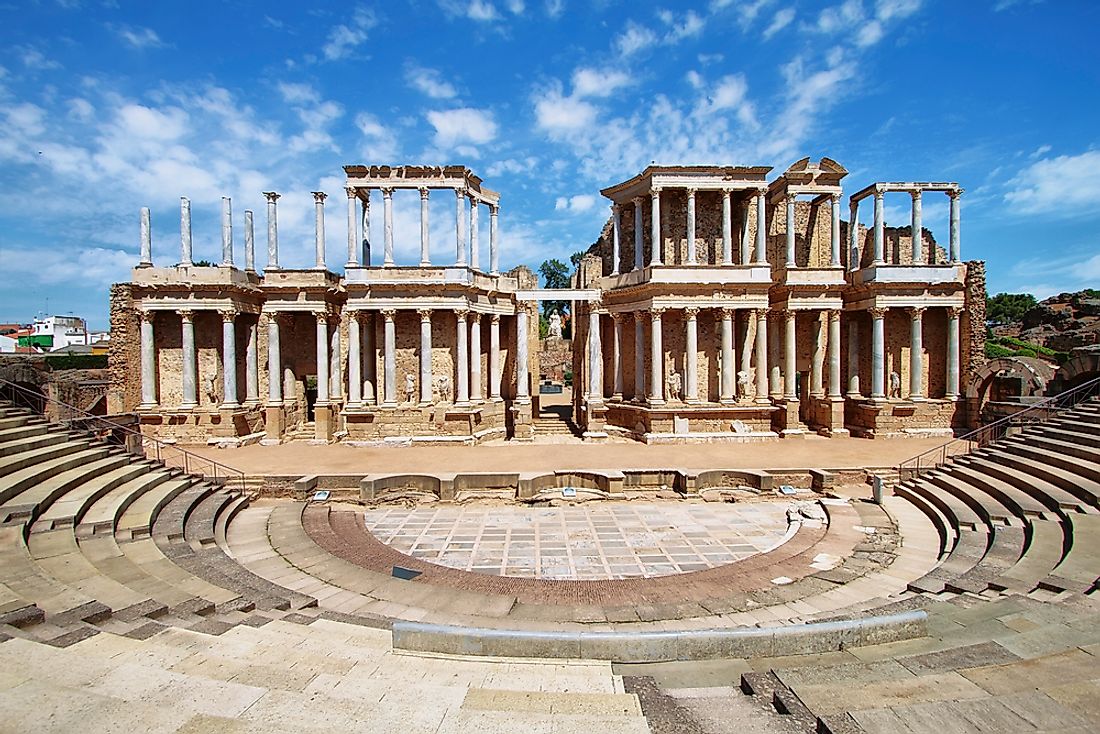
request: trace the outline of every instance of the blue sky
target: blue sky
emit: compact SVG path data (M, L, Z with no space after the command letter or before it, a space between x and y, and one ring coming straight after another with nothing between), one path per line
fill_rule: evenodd
M281 259L285 267L312 265L312 189L328 191L328 263L337 272L345 259L346 211L341 165L352 163L467 164L501 195L502 267L566 256L595 240L609 211L597 191L655 162L771 165L780 171L802 156L830 156L848 168L848 194L875 180L954 180L963 184L962 255L988 261L990 292L1024 290L1043 295L1100 284L1100 52L1095 42L1100 2L1017 0L719 0L655 4L606 0L415 0L401 3L159 2L41 1L0 4L0 321L27 321L41 311L85 315L94 327L106 327L108 284L126 279L138 255L139 207L152 207L155 262L166 265L178 261L178 197L192 198L196 258L220 259L219 197L233 196L236 241L241 244L244 209L257 212L258 263L263 265L263 190L280 190ZM398 262L417 260L419 199L395 195ZM436 196L431 203L433 250L453 255L453 197ZM946 242L946 198L925 199L924 223ZM887 223L908 223L908 197L887 197Z

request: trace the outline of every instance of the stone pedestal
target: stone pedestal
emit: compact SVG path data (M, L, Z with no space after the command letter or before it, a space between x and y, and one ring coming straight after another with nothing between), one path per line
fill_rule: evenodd
M517 440L532 440L534 436L534 429L532 415L532 407L530 402L526 403L518 403L514 404L510 407L512 428L512 439Z
M265 408L265 437L264 441L277 442L281 441L285 431L285 412L283 406L269 406Z
M778 410L774 415L774 430L783 437L803 437L807 432L800 421L800 401L796 399L784 399L777 402Z
M844 398L838 397L824 399L829 411L829 423L826 434L831 437L845 437L849 435L849 431L845 426L845 402Z
M602 402L596 403L589 402L586 407L587 411L585 430L582 438L587 442L593 442L606 441L608 435L606 431L608 410L606 405Z
M332 405L315 405L314 409L315 425L315 439L328 442L332 440L336 415Z

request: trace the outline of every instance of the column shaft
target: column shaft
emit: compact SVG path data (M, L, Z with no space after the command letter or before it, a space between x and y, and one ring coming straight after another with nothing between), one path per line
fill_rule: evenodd
M743 325L740 358L740 371L744 372L746 376L751 375L752 363L756 326L753 311L735 311L733 315L736 320L732 323L731 330L735 347L736 345L737 320L743 321ZM747 384L743 393L736 384L736 399L744 399L748 397ZM734 388L730 388L731 395L735 392ZM738 318L738 313L744 314Z
M684 393L685 401L693 403L699 402L698 379L698 355L697 320L698 308L688 308L684 310L686 324L685 347L685 362Z
M830 249L830 267L841 267L841 249L840 226L840 194L835 194L830 197L831 206Z
M500 390L501 379L500 360L500 317L497 313L490 316L489 386L489 398L494 401L500 401L501 397Z
M645 348L643 317L644 312L638 311L633 314L635 325L635 338L634 347L635 369L634 399L640 401L645 399L644 346Z
M490 270L491 274L499 274L499 255L498 232L498 213L499 207L495 204L490 206Z
M378 402L378 393L379 389L377 377L378 376L375 331L376 317L369 312L363 312L362 335L363 375L363 399L366 404L373 404Z
M382 188L383 198L384 238L384 259L383 266L394 266L394 259L393 226L393 215L392 198L393 190L390 188Z
M751 262L752 256L752 243L750 239L749 219L750 209L750 203L747 198L742 206L742 224L740 244L740 254L739 265L747 265Z
M236 369L236 353L235 312L223 312L223 342L222 355L223 389L224 393L221 408L232 408L239 407L237 390Z
M140 256L139 267L152 267L151 220L150 209L147 207L142 207L140 211Z
M343 381L341 335L340 320L336 319L330 338L330 400L340 400L343 394Z
M467 263L467 258L465 236L465 194L461 189L455 189L456 201L456 265L464 267Z
M860 361L859 324L857 320L857 312L853 312L848 319L848 397L861 397L860 374Z
M151 312L144 311L139 313L140 320L142 408L153 408L157 403L156 376L155 340L153 320L155 315Z
M181 328L182 342L181 354L183 363L182 368L182 397L181 408L192 408L197 407L197 369L194 336L193 311L181 311L182 330Z
M280 342L280 332L278 318L278 314L270 312L267 316L268 346L268 407L279 406L283 404L281 355Z
M769 404L768 363L768 336L767 327L768 313L767 309L757 309L755 313L757 322L757 328L755 341L756 363L756 393L755 402L759 404Z
M725 403L732 403L734 399L735 373L734 364L734 327L733 323L734 311L730 309L721 309L721 362L720 385L720 402Z
M519 304L516 313L516 336L517 340L516 369L517 379L516 394L518 403L530 403L528 357L528 324L529 314L526 303Z
M784 370L785 374L784 387L784 394L787 399L795 399L799 397L797 391L796 338L797 312L789 309L785 314L785 329Z
M732 232L731 193L728 189L721 192L722 200L722 265L733 265Z
M430 265L430 245L429 222L430 207L429 202L430 191L427 187L419 189L420 197L420 266L424 267Z
M759 264L767 264L767 259L766 251L767 235L766 208L766 190L760 190L757 194L757 220L756 247L754 263Z
M912 192L911 231L911 254L913 264L925 264L922 242L922 233L923 229L922 220L922 203L921 190Z
M910 310L911 320L910 371L909 400L924 400L923 381L923 314L924 308L918 307Z
M872 317L872 372L871 399L885 399L885 351L884 322L886 310L881 308L871 308L870 312Z
M475 313L471 315L470 332L470 381L471 385L470 394L471 400L477 404L483 401L481 361L481 314Z
M181 197L181 216L180 221L181 243L181 257L180 264L183 266L190 266L193 264L192 259L192 242L191 211L190 200L186 197Z
M363 197L361 201L362 235L361 245L362 249L362 263L364 267L372 267L370 221L370 190L366 189L363 193Z
M643 211L642 207L643 199L640 197L636 197L632 200L634 211L634 270L640 270L644 267L643 254Z
M259 403L258 347L258 322L250 322L247 327L248 331L248 339L246 347L246 373L245 400L246 404L253 405Z
M960 359L960 341L959 320L962 308L953 307L948 309L948 316L947 327L946 382L945 397L949 399L956 399L959 395Z
M611 275L619 275L620 252L621 214L618 203L611 205L613 226L612 231L612 266Z
M664 403L664 363L663 344L662 315L664 309L660 308L651 309L651 364L650 387L650 403L659 405Z
M874 195L874 242L873 265L877 265L884 264L884 204L883 200L884 196L882 192L876 192Z
M696 191L688 188L687 193L686 232L687 245L686 262L689 264L696 264L695 238L696 232Z
M315 251L316 259L315 268L325 270L327 269L325 257L325 235L324 202L328 196L322 192L312 192L315 199Z
M612 358L611 359L614 376L613 383L613 399L622 400L624 387L622 356L622 346L623 328L622 321L624 316L620 313L613 314Z
M467 311L459 310L456 315L456 405L469 405L469 372Z
M469 200L470 210L470 266L475 269L480 269L479 232L479 205L478 201L475 197L471 196Z
M651 254L650 265L661 265L663 244L661 232L660 201L660 189L655 189L651 191Z
M955 263L959 263L961 256L960 227L960 196L963 191L959 190L948 194L950 198L949 251L950 262Z
M362 330L361 315L359 311L348 311L348 320L349 353L348 364L348 407L357 407L362 404L362 363L361 342Z
M419 386L420 390L420 404L431 404L433 400L432 369L432 338L431 309L419 310L420 320Z
M600 313L594 308L590 308L589 315L588 346L589 374L588 396L590 402L599 403L603 402L603 378L602 363L601 326Z
M267 246L268 256L267 269L274 270L279 268L278 253L277 201L281 196L275 192L263 192L267 202Z
M828 327L827 320L827 312L819 311L817 320L814 324L812 347L810 386L809 395L816 397L824 396L823 382L823 374L824 370L826 331Z
M786 204L786 268L792 268L796 267L796 225L795 218L796 204L794 195L788 195L785 200Z
M828 313L829 323L828 343L829 377L828 394L830 398L841 398L841 361L840 342L841 338L840 319L840 311L831 309Z
M386 310L382 312L384 317L384 374L383 407L395 407L397 403L396 372L396 335L395 324L396 310Z
M245 210L244 214L245 230L245 269L249 272L255 272L255 251L254 228L254 219L252 210Z
M231 199L228 197L222 197L222 218L221 222L222 238L222 266L233 267L233 245L232 228Z
M849 256L848 271L854 271L860 268L860 250L858 216L859 201L850 201L850 208L849 235Z
M329 366L328 362L329 350L328 315L323 313L316 314L316 350L317 394L315 405L329 405Z
M358 267L359 250L358 221L358 213L356 205L356 189L353 187L346 187L346 191L348 199L347 218L347 245L348 259L345 267Z

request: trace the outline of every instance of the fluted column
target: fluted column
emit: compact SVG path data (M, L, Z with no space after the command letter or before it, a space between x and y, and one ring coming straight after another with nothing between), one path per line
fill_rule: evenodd
M963 309L959 307L949 307L947 311L948 320L947 325L946 364L946 381L945 398L950 399L957 399L960 393L959 387L960 377L960 340L959 321Z
M768 309L755 309L754 313L757 324L755 347L756 355L756 393L755 402L759 404L766 404L770 403L768 391L768 336L767 329Z
M884 263L884 192L877 190L874 194L874 240L873 265L880 265Z
M698 378L697 317L699 309L695 307L685 307L684 312L686 329L685 340L685 362L684 395L685 402L692 403L699 403Z
M664 392L664 366L662 316L666 308L656 307L650 310L651 326L651 363L650 386L650 404L660 405L665 403Z
M426 187L419 188L420 200L420 267L430 266L430 249L429 216L430 209L429 202L430 190Z
M960 262L961 254L960 229L960 197L964 190L959 189L948 192L950 203L949 228L949 255L951 264Z
M643 207L644 198L635 196L632 200L634 212L634 270L640 270L644 267L643 252Z
M849 238L849 256L848 271L854 271L860 268L860 250L858 216L859 201L851 200L850 205Z
M250 320L247 326L248 339L246 346L246 369L245 404L251 406L259 403L258 344L258 321Z
M252 210L245 210L244 214L245 230L245 271L255 273L255 251L254 228L254 219Z
M756 249L755 253L754 264L767 264L766 244L767 240L766 203L766 189L760 189L757 194L757 218Z
M193 311L187 310L179 311L181 319L181 330L182 382L182 400L179 408L188 409L197 407L197 367L194 336Z
M277 200L281 197L278 193L270 191L268 192L263 192L267 202L267 250L268 254L267 259L267 270L279 270L278 239L277 212Z
M516 334L517 344L516 367L517 379L516 402L523 404L530 403L528 356L528 323L530 316L531 304L524 302L518 302L516 313Z
M827 335L827 313L819 310L814 326L812 338L811 372L810 377L809 396L820 397L824 396L823 377L825 354L825 339Z
M612 348L612 355L611 360L613 372L613 399L622 401L623 395L623 376L622 349L623 313L615 312L610 314L613 321Z
M831 212L830 241L831 248L830 251L830 267L841 267L840 210L840 194L830 194Z
M840 321L840 310L828 310L828 348L829 370L828 397L833 398L840 398L842 389L841 380L841 363L840 342L841 338Z
M232 310L224 310L220 312L222 320L222 342L223 399L220 408L229 409L240 407L238 400L236 373L236 345L235 322L236 312Z
M603 386L601 328L600 315L594 304L590 304L588 336L589 382L588 389L588 396L590 403L603 403Z
M455 189L456 201L456 265L464 267L467 263L467 259L465 235L465 192L461 189Z
M181 243L181 254L180 265L185 266L189 266L193 265L192 258L192 239L191 216L191 206L188 197L181 197L181 214L180 221Z
M490 273L495 275L499 273L499 263L498 222L499 206L495 204L490 204Z
M788 308L783 313L785 319L784 362L785 379L784 384L784 394L787 399L797 399L798 395L797 391L796 338L796 320L797 312Z
M228 197L222 197L222 216L221 221L222 243L222 260L221 265L225 267L232 267L234 263L233 258L233 238L231 204L231 199Z
M502 401L500 389L501 381L500 356L500 314L491 314L490 319L489 388L490 399L495 402Z
M341 326L339 316L334 320L334 327L330 336L330 400L337 401L343 396L343 382L341 336Z
M148 311L138 311L140 322L141 376L141 389L142 399L140 408L148 410L156 407L157 403L155 345L154 322L154 312Z
M348 370L348 408L356 408L362 405L362 363L361 340L362 333L361 312L357 310L348 310L348 333L349 347Z
M662 253L663 245L661 231L660 202L660 188L656 187L651 190L651 254L650 265L662 265Z
M268 399L267 404L270 408L283 405L281 353L280 342L279 313L268 313L264 315L267 323L268 343Z
M785 197L786 215L786 268L792 268L796 267L796 234L795 211L796 198L793 194L789 194Z
M921 265L925 263L922 241L922 233L923 229L922 220L922 193L919 189L911 192L912 201L911 222L911 254L913 264Z
M612 264L611 275L619 275L621 215L619 203L615 203L611 205L613 227L612 228Z
M687 200L686 223L687 253L686 264L696 264L695 237L696 239L696 190L693 188L687 188Z
M395 325L396 309L385 309L381 311L384 319L384 384L382 406L391 408L397 406L396 371L396 336Z
M728 266L733 264L732 229L731 196L730 190L726 189L721 191L722 205L722 264Z
M326 244L325 239L324 203L327 195L322 192L311 192L315 200L315 249L316 259L315 268L323 270L327 270L325 251Z
M923 317L924 307L914 307L909 310L911 319L910 372L909 399L913 401L924 401L923 380Z
M394 265L393 218L393 211L392 200L393 190L390 186L381 189L383 196L384 254L384 258L383 267L389 267Z
M357 199L355 187L345 187L347 198L347 250L348 256L346 267L359 267L359 256L358 213L356 203Z
M885 385L885 352L884 321L888 309L875 307L868 310L872 318L872 352L871 399L876 400L881 400L886 398Z
M140 214L140 259L138 267L152 267L151 219L150 209L147 207L141 207Z
M471 313L470 324L470 397L472 402L477 403L483 402L481 359L481 313Z
M419 376L420 404L429 406L433 401L432 370L432 330L431 319L432 313L431 309L419 309L420 325Z
M470 237L470 266L475 269L480 269L479 234L479 204L478 200L474 195L469 195Z
M635 311L633 315L635 326L635 342L634 347L635 371L634 400L641 401L645 399L644 344L644 329L643 320L645 311Z
M460 309L455 311L456 321L456 405L469 405L469 371L467 310Z
M317 394L315 405L326 407L329 403L329 350L328 313L321 312L316 314L316 350Z
M721 367L719 391L720 402L727 404L734 402L735 376L734 351L734 327L733 320L735 311L724 307L721 311Z
M370 223L370 189L364 189L362 194L361 205L361 220L362 238L361 243L362 251L362 263L364 267L371 267L372 263Z

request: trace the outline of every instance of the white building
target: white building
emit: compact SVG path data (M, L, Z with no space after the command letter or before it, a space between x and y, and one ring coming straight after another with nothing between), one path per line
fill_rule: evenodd
M59 349L75 344L84 345L89 343L86 323L83 319L73 316L51 316L35 319L34 323L33 342L51 351Z

